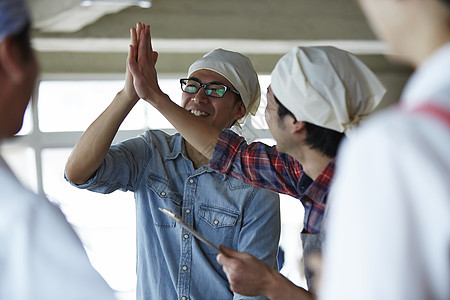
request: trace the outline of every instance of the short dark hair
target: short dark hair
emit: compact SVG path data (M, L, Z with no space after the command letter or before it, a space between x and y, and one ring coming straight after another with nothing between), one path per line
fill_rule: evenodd
M32 50L30 40L30 24L31 23L27 22L20 32L12 36L11 37L14 42L18 45L22 53L21 53L24 60L28 60L31 58L32 54Z
M276 102L278 105L278 115L280 118L281 120L284 116L288 115L292 116L295 120L296 119L293 113L286 108L278 99L274 94L274 98Z
M339 145L345 134L340 132L305 122L306 125L307 135L305 142L312 149L317 149L328 157L332 158L336 156Z
M310 146L311 149L315 149L319 151L325 155L331 158L335 157L340 143L345 134L334 130L315 125L305 121L307 135L305 141L306 145ZM288 110L276 97L274 97L276 102L278 103L278 116L282 118L289 115L296 119L293 113Z

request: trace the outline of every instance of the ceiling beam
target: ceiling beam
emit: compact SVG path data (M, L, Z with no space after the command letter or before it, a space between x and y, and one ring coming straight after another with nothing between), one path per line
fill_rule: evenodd
M224 48L235 51L250 54L282 54L286 53L295 46L334 46L338 48L346 50L355 54L368 55L372 55L387 54L388 50L385 44L376 40L262 40L240 39L168 39L154 38L152 43L155 50L162 53L205 53L217 48ZM33 38L33 47L40 52L75 52L106 53L125 53L128 51L129 39L119 38Z

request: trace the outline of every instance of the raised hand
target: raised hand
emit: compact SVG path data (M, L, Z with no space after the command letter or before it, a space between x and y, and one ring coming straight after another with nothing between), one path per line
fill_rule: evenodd
M127 58L126 68L125 85L122 91L123 94L127 96L127 98L131 99L134 101L138 101L139 97L136 92L133 83L133 77L128 65L128 60L132 57L137 57L137 49L139 41L137 37L141 32L143 28L143 24L139 22L136 24L136 28L132 27L130 30L130 44L134 47L130 47Z
M132 75L134 89L139 97L152 104L153 104L157 96L164 95L160 89L158 83L155 65L159 54L153 50L151 43L150 26L143 24L141 28L137 33L137 43L130 45L128 61L127 62L127 69L129 69Z

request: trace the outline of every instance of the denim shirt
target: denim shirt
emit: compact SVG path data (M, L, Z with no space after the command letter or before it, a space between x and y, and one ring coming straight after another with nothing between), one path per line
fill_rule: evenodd
M108 193L118 190L134 192L136 204L137 240L137 299L266 299L262 297L246 297L235 294L231 291L225 274L216 260L217 253L198 240L168 217L158 210L159 207L170 209L217 246L222 245L244 252L248 252L275 268L280 231L280 215L278 194L246 184L242 181L215 172L205 165L195 170L192 163L187 157L183 139L179 134L169 135L161 131L149 130L140 136L111 146L103 162L94 176L85 184L75 186L101 193Z

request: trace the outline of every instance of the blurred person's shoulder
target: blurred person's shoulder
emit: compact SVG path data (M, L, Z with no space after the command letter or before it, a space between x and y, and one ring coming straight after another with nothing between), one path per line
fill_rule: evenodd
M430 151L438 151L434 154L439 155L442 149L447 148L450 137L450 127L437 116L427 111L423 110L419 107L413 110L407 110L403 109L399 106L393 106L377 113L365 120L361 126L351 134L351 135L345 142L344 148L356 148L355 152L359 153L364 152L370 155L384 155L396 156L400 159L406 159L413 155L421 155L428 156ZM448 109L446 113L450 113Z

